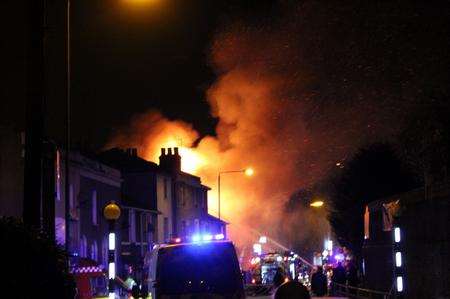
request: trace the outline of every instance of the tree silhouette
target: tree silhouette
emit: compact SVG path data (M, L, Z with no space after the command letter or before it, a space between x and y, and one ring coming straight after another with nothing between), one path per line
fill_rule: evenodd
M329 220L338 242L342 245L352 250L356 256L360 256L363 242L363 216L365 205L370 202L391 195L410 190L418 186L417 181L410 169L406 167L391 145L382 143L372 145L360 150L341 170L342 172L331 180L332 191L329 197L330 202L330 206Z
M75 292L75 283L68 271L67 262L67 257L64 251L57 246L54 241L49 239L42 233L28 229L19 221L13 218L0 218L0 262L4 273L1 284L5 287L2 290L2 297L7 298L74 298Z

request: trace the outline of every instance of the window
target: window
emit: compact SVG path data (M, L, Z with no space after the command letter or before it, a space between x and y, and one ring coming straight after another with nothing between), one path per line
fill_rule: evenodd
M69 186L69 205L70 209L73 209L74 207L74 193L73 186L71 183Z
M94 241L91 245L91 249L90 256L92 260L97 261L98 257L98 248L97 241Z
M133 243L136 242L136 222L135 211L133 210L129 210L129 242Z
M199 219L195 219L194 222L194 229L195 233L198 233L200 230L200 224Z
M109 240L108 237L104 237L102 243L102 265L106 268L108 265L108 252L109 252L108 248L109 244Z
M80 251L79 253L81 257L87 257L87 239L84 235L81 237L80 244Z
M56 197L59 202L61 199L61 155L59 150L57 150L56 153L56 178L55 184L56 188Z
M93 190L92 195L92 221L93 225L98 225L98 218L97 201L97 191L95 190Z
M178 202L179 206L183 206L184 194L184 188L185 187L181 186L179 188L179 195Z
M168 217L164 217L163 224L164 240L165 241L167 241L169 238L169 224Z
M163 183L164 187L163 185L164 191L164 198L167 199L168 195L168 182L167 178L164 178Z
M200 193L199 191L195 191L194 193L195 197L193 201L194 201L194 206L196 209L199 205L200 201Z
M186 221L182 220L181 224L182 224L181 230L182 236L186 236L187 235L186 232Z
M367 205L365 210L364 217L364 239L369 239L370 235L370 231L369 227L370 223L370 213Z

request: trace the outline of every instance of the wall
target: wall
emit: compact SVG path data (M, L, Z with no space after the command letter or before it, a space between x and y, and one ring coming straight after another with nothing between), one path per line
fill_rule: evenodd
M170 235L173 229L172 226L172 180L170 176L162 174L158 174L156 177L157 185L156 191L157 201L157 210L161 213L157 217L157 242L162 243L166 241L164 237L164 218L167 217L169 222L168 230ZM167 192L165 197L164 186L164 180L166 180Z
M0 127L0 216L5 216L22 217L23 207L23 172L24 162L22 153L21 134L9 127Z
M429 199L418 202L408 206L404 211L400 219L400 226L403 227L403 234L405 267L407 272L407 279L406 284L407 298L450 298L450 272L449 268L450 262L450 197L448 193L445 197Z

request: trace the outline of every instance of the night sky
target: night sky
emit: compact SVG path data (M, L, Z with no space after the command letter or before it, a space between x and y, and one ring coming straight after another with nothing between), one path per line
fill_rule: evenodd
M126 126L132 116L150 109L158 109L168 117L188 121L203 134L213 134L217 120L210 116L204 93L216 77L209 63L209 50L215 32L237 19L259 22L261 18L274 12L276 1L258 0L249 1L227 0L158 0L150 5L132 4L124 0L72 0L72 93L73 141L90 144L95 150L103 145L116 128ZM8 0L0 3L1 23L2 83L0 89L0 124L11 124L20 129L24 127L25 67L26 14L24 1ZM61 140L64 132L65 76L65 1L48 0L46 53L47 57L47 104L46 127L47 135Z
M353 99L373 87L381 94L380 99L391 98L397 91L403 95L414 89L412 97L428 88L448 91L448 22L449 18L448 1L441 1L431 5L401 1L379 4L356 1L346 1L340 6L327 1L257 0L151 0L151 5L130 4L131 0L72 0L72 93L73 141L86 143L98 150L120 128L128 125L132 116L153 109L159 110L170 119L180 119L192 124L202 134L214 134L217 121L209 113L210 108L205 99L205 92L218 77L210 62L211 46L216 36L237 23L256 32L269 31L286 16L285 23L296 23L298 18L304 17L299 26L281 31L275 38L286 36L292 46L301 50L292 56L293 64L308 70L307 77L312 83L307 87L309 95L322 94L317 103L344 102ZM12 124L21 129L24 125L26 15L23 0L7 0L0 3L1 23L2 83L0 87L0 123ZM65 92L65 1L48 0L47 48L47 102L46 127L47 135L58 140L63 137ZM302 15L302 4L311 12ZM286 10L297 10L301 13L286 14ZM271 46L266 41L257 47ZM311 114L311 118L323 116Z

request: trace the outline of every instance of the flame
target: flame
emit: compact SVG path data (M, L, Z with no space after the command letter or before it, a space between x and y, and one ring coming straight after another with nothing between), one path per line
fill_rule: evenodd
M175 136L169 136L168 140L161 145L162 148L168 148L179 147L179 153L181 157L181 170L185 172L193 174L198 174L199 170L206 166L207 161L205 157L194 149L182 146L181 142L176 140ZM150 159L151 160L156 162L159 155L159 149L155 148L152 155Z

